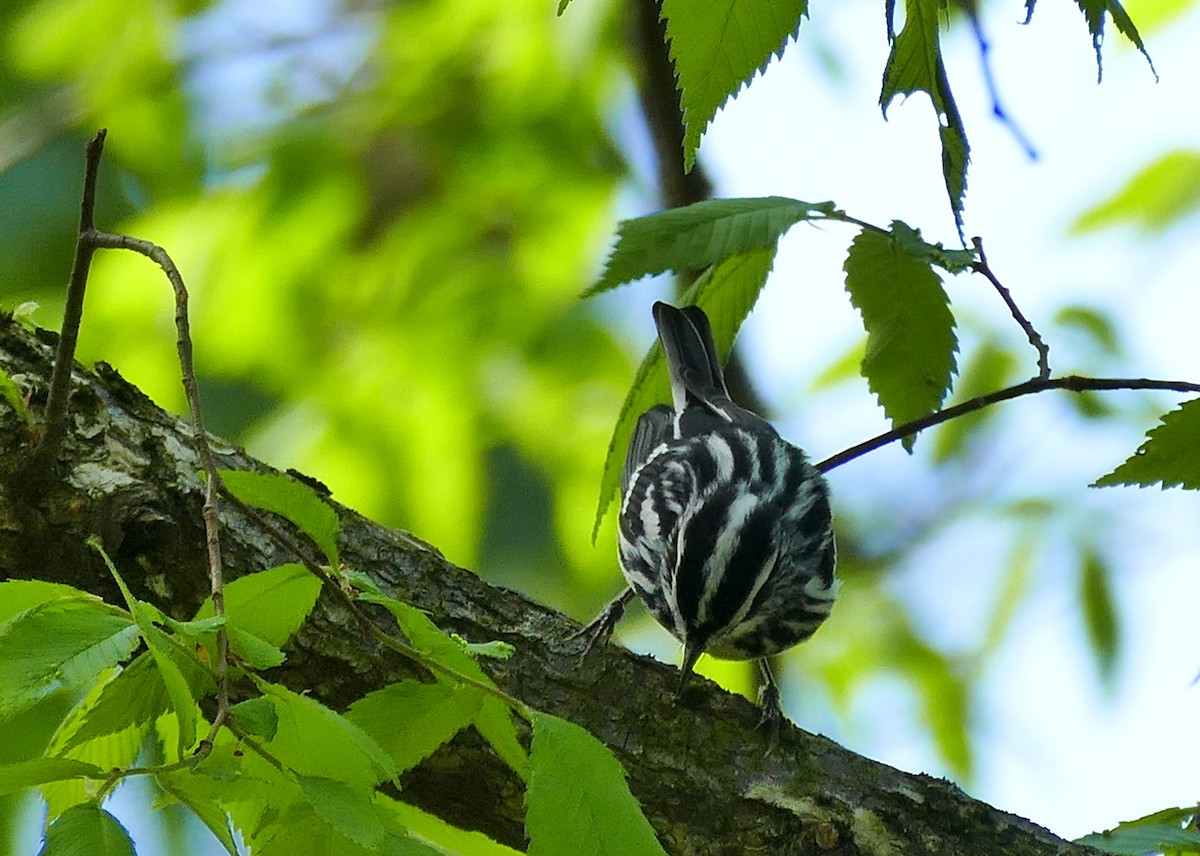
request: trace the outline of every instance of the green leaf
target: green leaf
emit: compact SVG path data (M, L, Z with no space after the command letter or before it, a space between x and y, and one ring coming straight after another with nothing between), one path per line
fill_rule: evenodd
M413 647L434 661L462 676L486 687L495 687L494 683L459 642L443 633L422 610L390 597L372 592L363 592L358 599L362 601L382 605L390 611ZM502 760L516 772L523 775L526 761L525 751L517 738L511 711L503 700L491 695L483 695L474 723L478 732L490 743ZM436 671L438 681L456 683L451 676Z
M68 810L54 821L48 829L38 856L136 856L133 842L121 824L108 812L94 805L79 805Z
M1090 343L1099 349L1105 356L1114 356L1119 354L1121 349L1119 338L1111 320L1105 314L1084 305L1072 304L1059 309L1054 316L1054 323L1070 330L1077 330L1086 336Z
M528 856L555 856L568 853L578 856L664 854L655 833L628 788L625 771L610 749L577 724L538 711L533 717L528 784L525 797Z
M395 814L401 824L420 840L427 841L441 853L449 853L458 856L520 856L519 852L497 842L479 832L465 830L451 825L437 817L409 804L385 798L379 801Z
M325 554L332 568L338 568L340 563L337 542L340 529L340 521L335 510L304 483L281 474L253 472L244 470L219 470L222 482L233 495L246 504L281 515L307 534Z
M780 237L799 221L828 219L837 213L832 202L810 203L781 197L709 200L647 216L623 221L619 224L617 241L601 279L583 295L591 296L628 282L667 271L699 270L751 251L774 249Z
M74 759L57 757L43 757L13 764L0 766L0 796L46 783L79 778L102 779L107 775L105 771L94 765Z
M391 756L399 773L413 767L464 728L472 724L478 713L482 699L479 691L466 685L453 686L446 683L424 683L417 681L402 681L373 692L352 704L346 713L346 717L376 739Z
M661 8L680 91L684 126L684 167L687 172L692 168L701 137L721 106L766 67L772 56L780 56L788 40L797 35L802 19L807 13L808 0L712 0L706 3L697 3L690 0L663 0Z
M164 683L155 666L155 662L151 653L143 653L136 658L101 689L97 697L84 713L83 721L65 740L62 746L64 751L105 735L117 733L131 726L152 722L168 709L169 701Z
M166 688L169 699L179 721L179 736L178 753L181 758L195 742L197 713L195 699L190 687L172 656L171 641L152 623L152 612L158 612L155 608L136 599L97 540L92 539L88 542L101 556L119 587L141 635L152 655Z
M1088 637L1097 660L1097 665L1102 679L1111 679L1120 643L1120 632L1119 619L1111 586L1110 569L1092 549L1085 549L1080 569L1079 586L1080 601Z
M0 660L0 718L6 718L30 707L58 689L77 689L91 684L101 672L129 657L138 642L138 628L123 614L98 600L90 599L54 600L44 602L15 615L0 626L0 648L5 654Z
M188 787L198 776L191 777L160 775L155 777L156 785L166 794L189 809L213 834L218 841L231 856L240 856L236 842L231 831L228 815L216 799Z
M940 48L939 18L943 13L944 0L905 0L905 24L898 36L894 31L895 0L889 0L887 5L889 38L892 46L885 68L880 102L885 118L889 107L897 96L907 96L922 90L928 94L938 117L942 152L942 167L945 184L960 237L963 233L963 204L966 190L969 149L962 120L951 92Z
M1106 15L1111 17L1119 32L1127 38L1142 54L1146 59L1157 81L1157 72L1134 23L1118 0L1075 0L1085 17L1095 51L1097 63L1097 83L1102 79L1102 61L1101 50L1105 29ZM1032 8L1031 4L1027 4L1027 8Z
M241 729L247 733L268 741L273 740L277 732L279 722L274 703L268 699L260 697L246 700L235 705L230 709L234 720Z
M1147 853L1162 852L1175 853L1179 852L1190 853L1200 850L1200 833L1194 825L1197 811L1194 806L1187 808L1172 808L1159 811L1136 820L1122 823L1113 829L1098 833L1093 833L1078 839L1073 843L1094 847L1105 852L1127 856L1140 856Z
M314 699L296 693L278 684L273 684L250 675L264 696L273 703L278 722L276 733L268 745L271 753L300 775L338 779L355 788L368 789L382 781L395 778L397 771L389 755L375 740L358 726Z
M1073 234L1083 234L1122 224L1137 226L1146 234L1160 233L1200 210L1200 152L1192 150L1177 150L1168 153L1143 168L1112 196L1081 214L1071 227Z
M853 304L861 313L868 338L861 371L894 427L938 410L950 388L957 347L955 325L941 281L928 260L915 259L893 235L865 229L853 240L845 263L846 287ZM904 440L905 447L911 451L914 437Z
M22 419L27 427L33 428L36 424L36 420L26 404L23 395L10 376L4 370L0 368L0 398L7 402Z
M775 248L771 246L730 257L710 268L680 297L680 305L698 305L708 314L713 330L714 340L723 361L726 357L743 322L755 304L772 266ZM628 444L638 417L653 405L671 400L669 383L661 343L656 342L642 362L620 411L606 455L592 537L594 542L607 509L618 496L621 473Z
M344 782L322 777L298 776L298 782L306 798L318 813L331 827L351 841L363 847L374 848L383 842L385 835L384 826L371 801L372 789L354 788Z
M1200 421L1200 398L1183 403L1178 409L1163 415L1160 424L1148 433L1145 441L1132 456L1110 473L1095 481L1092 486L1134 485L1144 487L1160 483L1164 489L1177 486L1190 490L1200 489Z
M68 585L38 580L11 580L0 583L0 622L4 622L21 612L51 601L68 600L87 602L99 605L104 603L101 598ZM114 612L110 607L105 611Z

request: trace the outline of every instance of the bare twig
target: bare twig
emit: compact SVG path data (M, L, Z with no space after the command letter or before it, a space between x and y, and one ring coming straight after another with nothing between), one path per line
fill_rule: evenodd
M872 451L926 429L1004 401L1053 389L1061 389L1079 393L1090 391L1136 390L1143 389L1200 393L1200 383L1138 378L1092 378L1071 375L1058 378L1035 378L1020 384L977 397L905 424L827 458L815 465L819 471L826 472Z
M92 229L87 236L93 247L130 250L149 258L161 267L175 292L175 319L177 331L177 349L193 432L193 440L206 477L205 500L202 512L205 527L209 564L210 588L215 616L224 616L223 571L218 522L220 476L204 428L195 370L188 312L188 294L180 272L167 252L161 247L149 241ZM223 624L217 631L217 658L214 669L217 682L217 709L209 736L201 743L202 747L211 747L211 742L228 714L228 635Z
M990 267L983 246L982 238L974 237L973 244L979 260L971 265L972 269L985 277L993 286L1007 305L1013 317L1025 333L1030 343L1038 351L1038 379L1047 380L1051 373L1049 362L1049 347L1017 305L1010 292L999 280Z
M96 246L90 239L94 229L94 214L99 167L107 130L102 128L86 146L84 183L81 201L80 220L74 258L68 282L63 322L51 377L49 394L44 414L42 435L31 459L29 471L43 478L49 475L65 433L70 384L90 265Z

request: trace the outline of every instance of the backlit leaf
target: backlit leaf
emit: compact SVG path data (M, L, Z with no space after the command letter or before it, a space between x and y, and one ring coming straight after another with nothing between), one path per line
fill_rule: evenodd
M897 96L907 96L919 91L928 93L937 115L942 149L942 171L952 210L961 238L963 229L963 206L966 188L969 150L963 123L949 85L940 47L939 20L945 13L945 0L904 0L905 22L899 34L894 33L895 0L888 0L888 28L892 46L885 68L880 104L885 116L890 105Z
M1200 152L1193 150L1176 150L1166 154L1144 167L1113 195L1084 212L1072 225L1072 231L1079 234L1125 224L1138 227L1144 233L1159 233L1186 218L1200 212Z
M1163 416L1160 424L1148 432L1146 439L1134 454L1112 472L1098 479L1092 486L1134 485L1144 487L1160 483L1164 489L1177 486L1190 490L1200 489L1200 415L1200 399L1193 399Z
M1120 632L1119 619L1111 586L1110 570L1103 561L1094 551L1086 549L1082 558L1079 581L1079 595L1086 629L1101 677L1105 679L1111 678L1120 644Z
M38 856L134 856L135 852L133 842L122 825L108 812L94 805L80 805L70 809L55 820L48 829Z
M533 734L530 752L529 778L525 798L529 856L555 856L568 853L578 856L661 854L665 852L628 787L625 770L610 749L578 725L545 713L536 713L532 722Z
M373 692L352 704L346 713L346 717L376 739L391 756L400 773L413 767L473 721L479 709L481 699L479 691L469 686L403 680Z
M325 554L332 568L339 567L339 558L337 540L340 529L340 521L332 506L325 502L308 486L297 480L281 474L240 470L220 470L221 481L231 493L246 504L281 515L310 537Z
M836 211L832 203L809 203L781 197L709 200L643 217L622 221L618 227L617 241L601 279L584 294L590 296L640 278L669 271L699 270L750 251L773 249L781 236L797 223L806 220L828 219Z
M662 12L680 91L685 133L683 142L685 170L691 170L702 135L720 107L766 66L772 57L781 55L788 39L796 35L808 6L807 0L712 0L703 4L686 0L662 0Z
M44 757L13 764L0 766L0 796L45 783L80 778L101 779L106 775L105 771L92 764L69 758L51 757Z
M892 235L865 229L853 240L845 263L846 287L853 304L861 313L868 338L861 371L894 427L938 410L950 388L957 347L955 324L941 280L928 261L912 257ZM905 439L905 447L911 449L913 437Z

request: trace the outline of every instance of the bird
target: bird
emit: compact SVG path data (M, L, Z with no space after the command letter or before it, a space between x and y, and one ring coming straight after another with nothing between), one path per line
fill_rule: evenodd
M658 404L639 416L630 440L622 472L618 529L618 560L628 587L577 635L589 637L584 653L611 634L635 594L659 623L683 645L680 692L701 653L732 660L757 660L762 676L760 726L767 724L774 747L782 717L779 689L767 659L810 637L829 615L837 595L836 552L828 485L801 449L782 438L769 422L730 400L708 318L702 308L656 302L652 311L668 367L673 405Z

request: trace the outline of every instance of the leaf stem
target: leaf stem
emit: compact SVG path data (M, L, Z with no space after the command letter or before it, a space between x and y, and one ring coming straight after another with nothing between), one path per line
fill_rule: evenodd
M1017 305L1008 288L1003 285L990 267L983 245L982 237L974 237L973 244L979 260L971 264L971 269L985 277L993 286L1007 305L1014 319L1025 333L1030 343L1038 353L1038 378L1044 380L1049 378L1051 373L1049 362L1049 347Z

